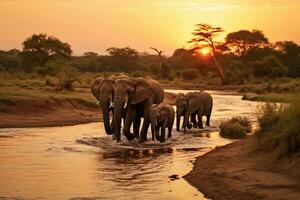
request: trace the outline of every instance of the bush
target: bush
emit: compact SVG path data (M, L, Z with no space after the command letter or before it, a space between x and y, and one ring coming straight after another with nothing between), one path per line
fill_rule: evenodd
M57 78L58 76L59 81L57 89L58 90L60 91L65 89L68 90L74 90L74 85L73 85L76 81L79 82L80 82L79 77L79 73L77 69L70 66L61 66L57 73Z
M284 66L277 57L276 57L272 55L270 56L265 57L260 61L255 61L251 63L251 67L252 67L254 71L254 75L258 77L262 77L264 76L273 78L278 77L282 77L287 75L288 71L287 67Z
M257 146L258 150L271 151L276 150L278 157L295 155L300 153L300 125L299 121L300 117L300 95L296 95L292 103L288 105L266 104L262 109L262 114L259 118L259 128L256 132L257 140Z
M192 68L193 69L188 69L182 70L181 74L182 78L182 79L187 81L190 80L194 80L198 78L198 71L196 69Z
M221 122L220 127L219 125L220 131L220 135L223 137L233 139L240 139L246 137L247 133L251 132L251 124L248 118L244 117L233 117L232 119L225 121Z
M146 73L142 71L133 71L135 72L131 72L130 75L130 76L135 78L140 77L145 77L146 75Z
M224 84L243 84L245 83L245 79L248 78L249 74L249 71L247 75L246 68L242 63L235 61L237 62L233 62L225 68L225 77Z
M170 66L166 63L163 63L161 67L160 73L160 77L163 79L172 80L174 79L172 75Z

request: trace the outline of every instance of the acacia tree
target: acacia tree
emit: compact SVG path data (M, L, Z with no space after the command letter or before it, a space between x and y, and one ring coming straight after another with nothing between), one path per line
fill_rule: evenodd
M34 34L23 42L23 50L22 54L24 59L27 64L33 65L44 66L49 60L57 58L68 58L70 57L72 52L71 47L68 43L61 42L60 40L53 36L49 36L46 34L40 33L42 34Z
M140 69L139 58L140 60L139 53L136 49L134 49L129 47L119 48L115 47L111 47L106 50L109 54L110 56L110 60L108 64L109 67L111 71L125 71L130 72L135 70Z
M231 49L232 49L235 54L239 56L244 56L249 49L252 48L266 47L269 43L268 39L265 36L262 31L258 30L251 30L253 31L245 30L241 30L239 31L230 33L226 36L225 40L225 44Z
M158 48L151 47L149 48L153 50L158 54L159 58L159 63L158 68L159 66L159 72L161 70L162 66L162 55L163 51L161 50L156 49Z
M220 27L214 27L210 25L206 24L196 24L196 27L193 33L192 32L193 37L192 38L189 42L194 44L194 48L201 48L204 46L208 46L212 51L212 57L215 65L217 69L219 75L222 81L223 83L224 81L224 72L223 68L219 62L218 61L216 56L217 54L215 44L215 40L214 42L215 37L219 35L219 33L223 32L224 30Z

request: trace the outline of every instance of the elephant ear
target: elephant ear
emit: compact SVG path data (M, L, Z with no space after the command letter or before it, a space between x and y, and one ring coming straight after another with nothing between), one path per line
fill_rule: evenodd
M98 96L100 95L100 91L94 88L96 85L98 89L99 88L100 88L103 82L104 78L103 77L100 77L96 78L93 82L91 86L91 92L92 92L94 96Z
M132 79L131 79L135 88L135 89L131 102L132 105L138 104L150 98L153 92L152 89L149 84L145 79L141 78L134 78Z

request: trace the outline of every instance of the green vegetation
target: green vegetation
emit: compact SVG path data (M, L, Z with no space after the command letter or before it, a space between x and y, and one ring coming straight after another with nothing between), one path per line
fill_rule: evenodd
M268 151L266 152L274 151L279 158L283 156L299 156L300 150L300 125L299 121L300 117L300 95L295 95L293 100L291 104L286 105L272 104L267 104L262 107L262 114L259 118L259 128L256 132L257 144L257 149L261 151Z
M220 131L220 135L223 137L233 139L240 139L246 137L247 133L251 132L251 124L248 118L244 117L234 117L229 120L221 122L220 127L219 125Z
M37 90L60 94L65 90L69 91L88 90L93 79L98 76L106 76L123 73L133 77L145 77L150 76L158 80L166 86L186 88L219 89L240 89L240 92L247 93L245 99L253 100L289 102L291 94L300 92L300 46L292 41L282 41L271 44L266 36L260 30L241 30L228 34L223 43L215 41L217 35L224 30L220 27L215 27L205 24L197 24L191 40L193 46L187 49L183 48L176 49L171 57L163 55L163 50L151 48L153 54L142 52L130 47L111 47L106 50L107 54L103 55L93 52L87 52L80 56L73 56L71 45L55 37L44 34L34 34L24 40L22 50L13 49L6 51L0 51L0 90L9 91L29 90L28 94ZM207 54L201 54L201 48L208 48L212 51Z

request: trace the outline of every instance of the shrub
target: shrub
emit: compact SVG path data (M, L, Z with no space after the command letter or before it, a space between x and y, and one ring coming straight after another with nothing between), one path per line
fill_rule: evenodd
M57 86L57 82L53 77L47 76L45 78L45 85L48 86L54 87Z
M233 117L232 119L225 121L221 122L220 127L219 125L220 131L220 135L223 137L233 139L240 139L246 137L246 134L250 132L251 132L251 124L248 118L244 117Z
M172 75L170 66L166 63L163 63L160 70L160 77L163 79L172 80L174 79Z
M275 77L282 77L287 75L288 69L282 64L278 58L273 55L272 55L264 57L261 61L255 61L251 63L251 67L252 67L254 71L254 75L258 77L262 77L265 76L274 78Z
M194 79L198 78L198 71L196 69L192 68L193 69L188 69L182 70L181 74L182 78L182 79L187 81L188 80L196 80Z
M133 71L135 72L131 72L130 75L130 76L135 78L140 77L145 77L146 75L146 73L142 71Z
M245 83L245 79L248 78L249 73L249 71L247 75L246 68L242 63L238 62L232 62L232 63L228 65L225 69L225 77L224 84L243 84Z
M299 121L300 117L300 95L296 95L292 103L287 105L271 104L266 104L262 109L262 115L258 118L260 128L256 131L257 141L257 146L258 150L271 151L276 150L279 157L284 156L289 156L294 155L300 153L300 125Z
M77 69L70 66L61 66L57 73L57 76L59 80L58 84L57 89L58 90L60 91L65 89L68 90L72 90L74 89L74 85L73 85L76 81L79 82L80 82L79 77L79 73Z

